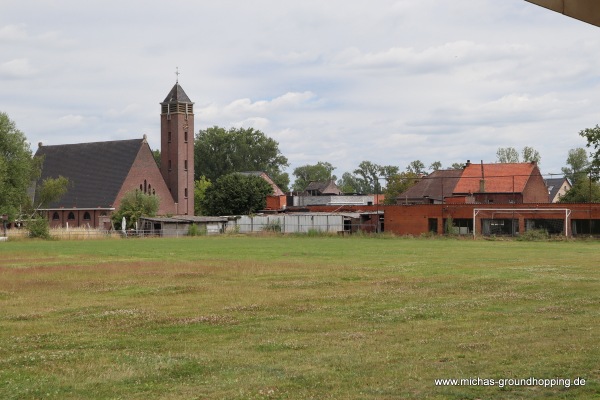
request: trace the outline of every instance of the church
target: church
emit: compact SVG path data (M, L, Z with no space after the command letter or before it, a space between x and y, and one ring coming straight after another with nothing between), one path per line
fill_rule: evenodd
M40 143L35 157L43 157L42 171L40 180L62 176L69 179L69 187L67 192L61 199L50 204L44 209L51 227L85 227L107 229L111 228L111 214L118 208L123 197L126 193L137 190L147 194L159 196L160 202L158 215L194 215L194 121L193 104L177 81L165 99L160 105L161 143L161 163L160 168L156 163L146 138L136 139L46 146Z

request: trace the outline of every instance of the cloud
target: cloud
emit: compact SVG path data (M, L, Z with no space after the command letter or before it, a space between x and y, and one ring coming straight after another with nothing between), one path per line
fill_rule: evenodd
M412 47L392 47L385 51L365 53L356 48L348 48L332 57L332 64L341 68L366 69L396 69L413 73L447 72L451 69L468 64L487 62L513 57L520 57L528 52L527 46L515 44L506 44L495 46L479 44L469 41L464 40L446 43L440 46L429 47L420 51Z
M66 115L59 118L58 119L55 124L57 127L64 128L68 128L79 127L83 126L86 122L86 117L79 115L73 115L69 114L71 115Z
M29 59L25 58L20 58L18 59L14 59L0 64L0 77L5 79L12 78L25 78L30 77L36 74L37 70L31 65Z
M14 42L26 40L28 36L24 24L18 24L16 25L7 25L0 28L0 42Z

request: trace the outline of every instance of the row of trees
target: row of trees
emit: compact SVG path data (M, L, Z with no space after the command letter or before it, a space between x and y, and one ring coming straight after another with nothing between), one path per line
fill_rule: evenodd
M284 171L289 165L288 159L280 153L278 142L253 128L234 128L226 129L216 126L197 132L195 144L195 193L198 214L227 214L250 213L265 207L264 196L272 192L271 187L259 177L236 174L243 171L266 171L284 192L290 189L290 176ZM62 196L69 188L68 180L62 177L46 180L38 188L40 204L32 204L28 191L31 183L39 178L43 160L34 159L24 134L18 129L5 113L0 113L0 214L7 215L10 221L22 215L35 216L37 210ZM345 172L339 178L333 173L336 169L331 163L323 161L298 167L293 170L294 183L291 189L302 192L311 181L334 180L344 193L375 193L386 194L386 203L393 203L398 194L404 191L416 182L419 176L442 168L441 162L435 160L427 168L421 160L411 161L404 170L392 165L381 165L364 160L351 172ZM600 187L598 183L600 167L600 126L581 131L580 135L587 140L587 147L592 150L589 160L585 148L570 149L563 173L573 182L573 188L562 200L574 202L600 201ZM526 146L520 153L511 147L497 149L497 162L540 161L541 157L535 149ZM449 168L463 168L463 164L455 163Z

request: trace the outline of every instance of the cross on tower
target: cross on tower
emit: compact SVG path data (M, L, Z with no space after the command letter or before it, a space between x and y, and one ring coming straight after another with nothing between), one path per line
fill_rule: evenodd
M177 66L176 68L176 73L175 71L176 77L176 83L178 83L178 78L180 74Z

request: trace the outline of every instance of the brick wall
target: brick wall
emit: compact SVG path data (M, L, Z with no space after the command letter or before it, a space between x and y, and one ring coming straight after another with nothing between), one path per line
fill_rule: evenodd
M154 159L151 151L147 143L143 143L130 171L123 184L115 201L114 208L118 209L121 200L125 193L135 190L140 190L144 192L157 195L160 200L158 215L173 214L177 214L178 210L156 163Z

